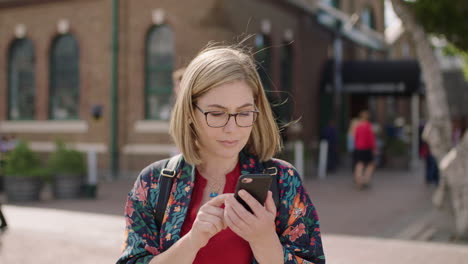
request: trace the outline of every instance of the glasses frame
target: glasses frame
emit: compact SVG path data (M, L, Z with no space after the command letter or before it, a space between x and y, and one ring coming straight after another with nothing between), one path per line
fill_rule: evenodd
M256 121L258 117L259 111L257 110L253 110L241 111L236 113L232 113L232 114L228 112L220 110L212 111L205 111L201 109L198 105L195 105L195 106L201 113L205 115L205 119L206 123L209 127L216 128L221 128L226 126L229 122L231 117L234 117L235 123L238 127L252 127ZM228 118L225 124L221 126L210 126L207 119L208 115L209 114L214 112L222 112L228 115ZM251 125L247 126L242 126L238 124L237 120L237 116L243 112L250 112L254 113L254 119Z

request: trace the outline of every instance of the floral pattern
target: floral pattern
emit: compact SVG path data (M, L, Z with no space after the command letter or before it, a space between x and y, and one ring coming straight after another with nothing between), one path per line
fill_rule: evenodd
M124 247L122 254L117 263L139 264L148 263L155 256L166 250L181 238L180 233L188 208L194 184L195 174L194 167L186 163L181 157L180 170L175 179L161 227L157 226L154 218L157 199L159 192L159 175L168 160L164 160L153 163L142 171L136 180L133 188L129 193L125 209L126 225ZM300 178L293 165L278 159L273 159L278 169L278 179L280 195L280 204L275 222L278 235L284 250L284 260L285 264L300 263L310 263L321 264L325 263L318 217L315 208L303 186ZM255 157L242 152L240 154L241 174L260 173L264 170L261 162ZM253 258L252 263L258 263Z

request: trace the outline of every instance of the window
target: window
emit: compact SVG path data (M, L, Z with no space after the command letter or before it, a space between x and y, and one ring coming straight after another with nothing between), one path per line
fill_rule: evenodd
M334 7L335 8L339 9L340 5L340 1L338 0L323 0L323 2L327 3L329 5Z
M30 120L34 119L35 107L35 73L34 66L35 58L33 44L29 39L16 39L12 44L9 51L8 72L8 119L13 120Z
M362 12L361 17L362 24L366 25L370 28L372 29L376 29L376 25L374 13L370 7L365 7Z
M387 120L392 120L395 118L396 114L396 102L395 97L391 96L387 96L386 99L387 100L386 105L386 112Z
M280 96L281 100L281 106L279 110L279 118L282 122L286 123L292 120L293 100L292 92L293 88L293 47L291 43L284 42L280 52L281 58L281 92Z
M255 59L258 65L258 72L263 85L266 90L270 90L271 86L270 74L271 72L271 39L263 34L258 34L255 38L255 44L254 42L255 50Z
M285 91L291 92L292 88L293 59L292 48L292 44L290 43L286 43L286 41L281 49L281 88Z
M401 56L404 58L409 58L410 56L410 47L408 42L407 41L403 41L401 44Z
M79 118L79 54L78 43L72 35L66 34L58 37L54 40L51 51L50 64L50 97L49 118L55 120L71 120Z
M173 33L169 26L165 25L160 25L152 28L148 33L146 41L145 84L145 118L153 120L168 120L170 116L171 106L171 99L173 87L172 75L174 60L174 38Z

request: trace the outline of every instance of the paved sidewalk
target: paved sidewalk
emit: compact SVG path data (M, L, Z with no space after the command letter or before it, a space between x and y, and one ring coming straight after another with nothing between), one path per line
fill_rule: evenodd
M370 189L362 191L357 190L353 185L351 175L348 170L342 170L337 173L328 175L326 179L320 180L315 177L305 177L304 184L318 211L323 232L338 234L392 238L415 239L417 229L422 228L421 219L426 219L433 209L431 201L435 186L425 186L422 176L422 172L394 171L381 170L377 171ZM98 199L56 200L51 198L50 190L46 189L40 202L19 203L14 205L42 208L52 208L83 212L89 212L109 214L119 216L123 215L126 196L133 184L134 179L120 179L112 182L103 182L98 186Z
M466 264L468 259L468 246L453 245L430 242L409 241L388 239L362 237L338 235L330 235L324 234L325 255L329 264L392 264L396 263L401 264L439 264L443 263L458 264Z
M413 172L379 170L376 174L371 189L360 191L353 187L350 171L343 170L338 173L328 175L326 179L320 180L314 177L305 177L304 183L319 213L326 255L329 263L361 264L366 263L467 263L468 255L468 244L457 245L450 242L450 227L453 223L443 215L435 213L431 201L434 186L425 186L421 171ZM51 198L50 191L46 189L40 202L11 204L4 204L3 209L10 226L9 230L0 237L0 264L43 263L114 263L120 252L124 227L123 213L126 195L133 185L134 179L121 179L116 181L100 183L97 199L55 200ZM414 241L409 240L437 241L442 243Z
M9 217L11 225L5 234L1 235L0 258L0 264L25 264L34 263L39 264L60 263L75 264L114 263L119 256L122 239L123 217L111 216L102 214L73 212L54 209L43 209L13 206L5 206L4 210ZM424 242L414 242L398 240L360 237L355 236L333 235L325 233L323 237L327 262L331 264L391 264L395 263L404 264L438 264L442 263L459 264L464 264L468 258L468 247L464 246Z
M391 238L398 236L403 229L416 222L432 210L432 194L436 187L425 185L421 172L381 170L376 171L370 188L365 190L358 190L353 184L351 171L347 170L342 170L337 173L328 175L326 179L306 178L305 184L311 198L317 208L321 222L322 231L337 234Z
M316 177L306 176L304 180L304 184L318 211L321 222L322 231L326 233L417 240L429 240L443 242L450 242L450 231L453 220L446 217L450 214L437 212L431 202L435 186L428 186L424 183L423 172L377 170L371 188L362 192L353 187L351 172L347 170L341 170L337 173L329 174L326 179L320 180ZM13 205L43 208L53 208L73 211L101 213L122 216L127 193L133 185L134 179L130 178L126 178L115 181L99 183L97 199L57 200L51 199L50 190L46 189L40 202L19 203Z
M453 220L448 213L437 210L432 203L432 197L436 187L432 185L425 185L423 170L407 171L377 170L370 189L364 190L359 190L353 186L351 171L342 170L338 173L328 175L326 179L306 178L305 183L307 189L318 210L321 223L322 232L327 233L412 240L447 242L451 242ZM468 245L468 241L460 241L463 245Z
M123 217L100 214L64 211L64 210L11 206L6 205L2 209L8 217L8 228L6 232L0 235L0 264L27 264L31 263L42 264L55 263L59 264L98 263L115 263L120 251L123 239L123 228L125 224Z

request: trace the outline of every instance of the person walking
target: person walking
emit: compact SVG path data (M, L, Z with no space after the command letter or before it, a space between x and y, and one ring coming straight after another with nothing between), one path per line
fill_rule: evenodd
M355 155L355 142L354 144L355 136L355 130L358 123L358 118L352 118L350 122L349 127L347 133L347 149L351 165L351 169L353 173L354 171L356 162Z
M369 115L368 111L362 111L359 115L359 122L356 126L355 131L355 154L356 164L354 172L354 177L355 183L359 189L361 189L369 187L375 167L374 156L377 150L376 147L376 142L374 133L372 130L372 126L369 120Z

